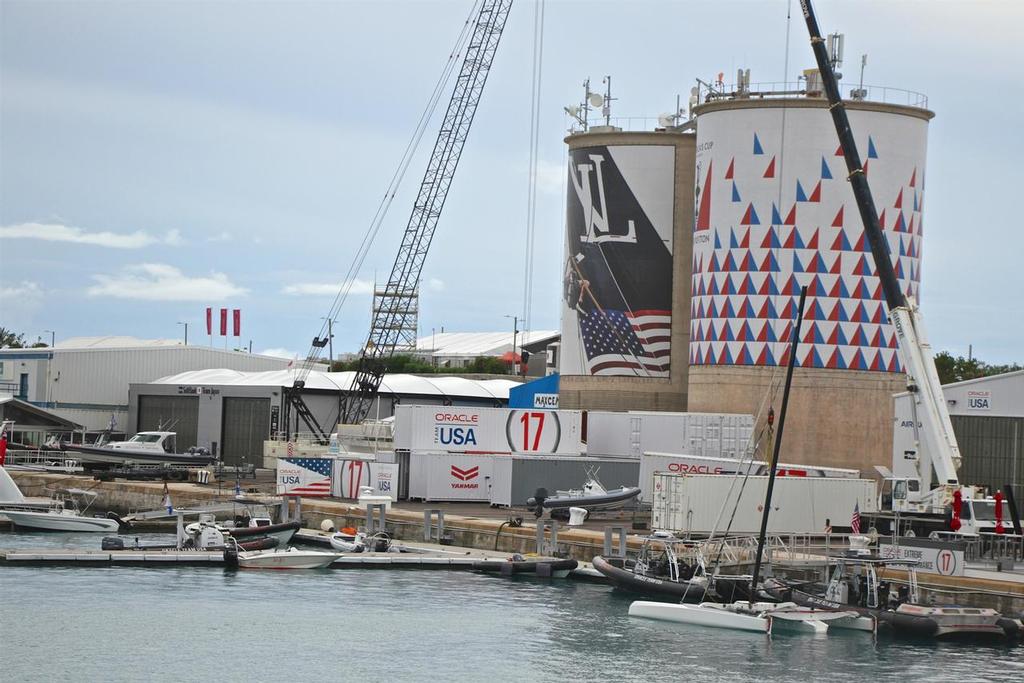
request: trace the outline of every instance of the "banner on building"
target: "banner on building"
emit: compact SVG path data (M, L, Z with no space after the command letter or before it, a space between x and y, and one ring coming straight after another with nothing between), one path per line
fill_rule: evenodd
M276 491L278 495L294 495L306 497L327 497L331 495L332 472L334 459L330 458L286 458L277 460L277 486Z
M675 160L675 147L660 145L590 146L570 151L560 364L561 375L622 375L667 379L670 373Z
M334 462L334 482L332 493L335 497L350 499L358 499L361 487L373 487L373 495L389 496L393 501L397 501L398 477L398 465L390 463L380 463L371 461L336 458Z

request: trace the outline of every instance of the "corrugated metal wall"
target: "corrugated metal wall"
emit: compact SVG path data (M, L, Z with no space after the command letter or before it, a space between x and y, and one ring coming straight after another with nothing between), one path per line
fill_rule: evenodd
M199 398L195 396L144 396L139 398L138 419L138 431L173 431L177 433L177 450L181 452L197 444L198 424Z
M270 398L260 398L224 397L223 401L222 418L222 459L225 464L262 463L263 442L270 436Z
M963 483L987 486L993 492L1008 483L1013 484L1017 493L1024 487L1024 418L951 415L952 421L963 459L960 478Z

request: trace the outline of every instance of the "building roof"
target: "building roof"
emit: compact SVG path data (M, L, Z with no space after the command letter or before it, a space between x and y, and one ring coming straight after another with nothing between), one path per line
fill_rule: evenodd
M25 401L9 396L0 397L0 415L6 420L13 420L17 430L59 430L63 431L80 429L81 425Z
M416 343L417 351L429 353L435 356L498 356L512 350L513 336L509 330L504 332L440 333L419 338ZM530 331L517 333L516 340L517 347L528 346L559 338L559 331Z
M68 338L55 344L53 348L60 350L72 350L102 348L128 348L184 346L181 339L142 339L129 336L82 336Z
M381 393L400 395L440 396L508 400L509 388L519 385L516 381L503 379L479 380L453 375L437 375L425 376L406 374L389 374L384 376L380 389ZM291 387L298 371L293 369L259 372L244 372L226 369L213 369L184 372L155 380L152 384L280 387ZM351 371L343 372L330 372L310 371L305 380L306 388L316 390L347 391L351 386L355 373Z

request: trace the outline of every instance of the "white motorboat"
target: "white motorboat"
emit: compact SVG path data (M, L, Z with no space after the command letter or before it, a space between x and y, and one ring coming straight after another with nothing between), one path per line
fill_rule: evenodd
M225 552L226 559L231 563L233 554L236 558L237 564L241 568L264 569L316 569L325 568L343 555L341 553L310 550L301 550L295 547L291 547L285 550L243 551L233 553L229 551Z
M349 533L341 532L336 532L329 538L331 547L340 552L345 553L359 553L367 551L367 538L364 532Z
M76 453L79 460L83 463L99 463L121 465L128 463L155 464L176 464L190 466L206 466L217 462L217 458L204 448L190 448L187 452L181 453L176 452L176 433L168 431L145 431L136 434L126 441L96 445L61 443L61 450Z
M230 536L241 542L258 538L267 537L275 539L278 547L285 547L302 525L297 521L274 524L269 517L251 517L246 526L235 526L217 523L213 513L201 513L198 521L187 525L184 530L186 535L199 547L206 547L201 545L204 531L208 528L214 528L224 536ZM219 545L224 545L222 540Z
M17 527L44 530L74 532L118 532L120 525L119 520L102 517L92 517L84 515L84 510L79 510L76 497L96 497L95 493L79 489L65 489L56 493L46 510L20 508L5 508L2 513ZM93 503L89 502L85 510Z

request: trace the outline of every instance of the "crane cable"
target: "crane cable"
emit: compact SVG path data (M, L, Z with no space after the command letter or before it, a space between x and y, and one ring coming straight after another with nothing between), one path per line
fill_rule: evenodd
M447 86L476 23L474 18L478 13L481 0L475 0L468 17L465 21L439 77L423 110L373 217L352 259L341 286L332 303L328 318L323 323L316 337L320 338L329 333L329 323L336 320L352 289L357 275L364 263L367 255L376 238L431 119L443 95L447 90ZM304 379L309 373L319 354L319 347L311 344L295 379Z
M530 150L528 180L527 211L525 237L523 310L523 343L525 343L531 327L535 246L535 233L537 206L537 182L538 178L540 110L543 58L544 18L545 2L541 0L534 5L534 21L530 135Z

